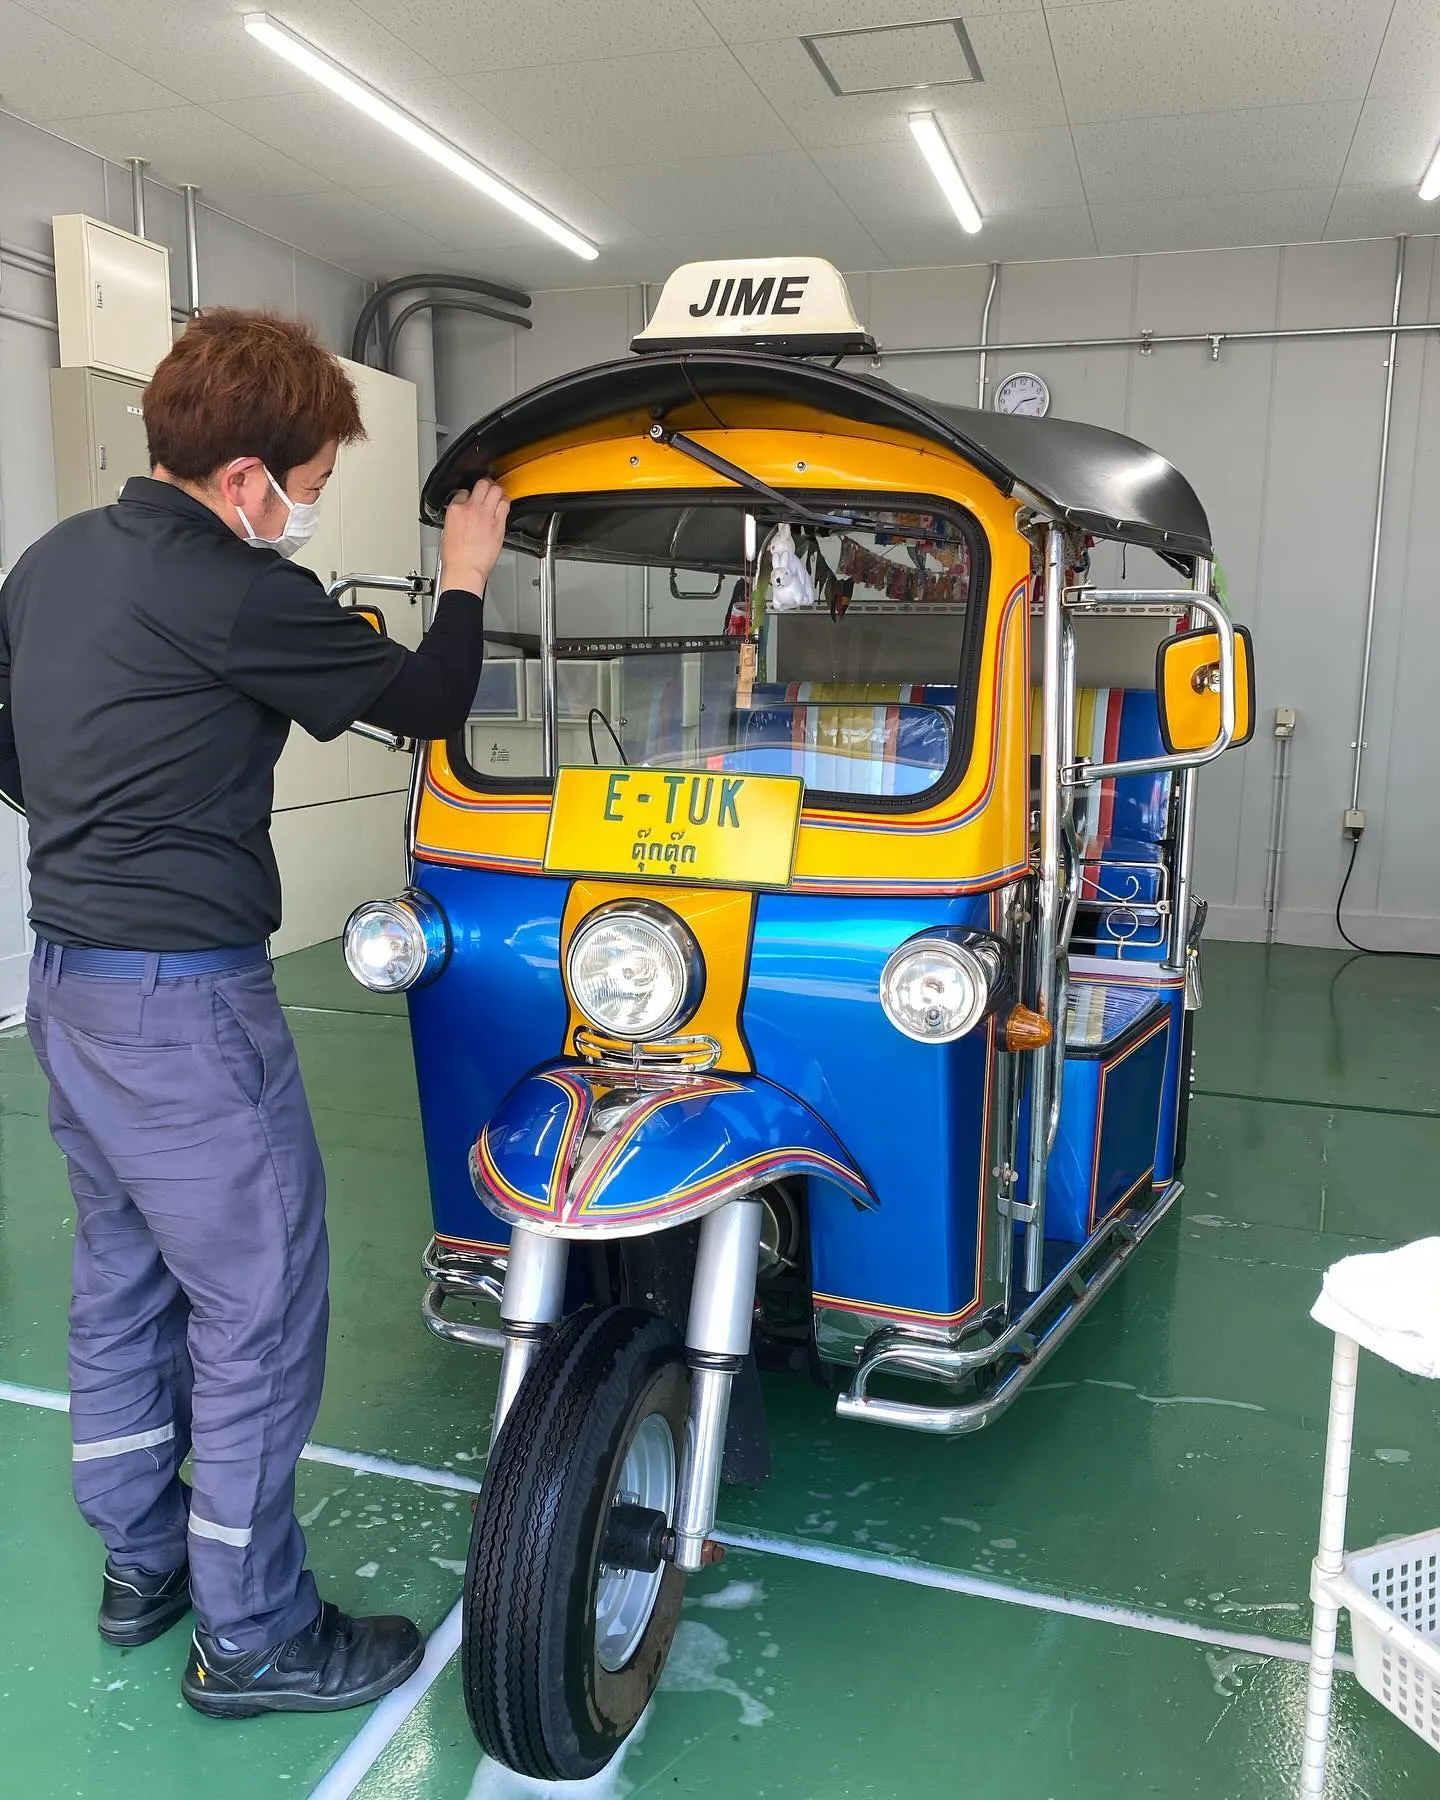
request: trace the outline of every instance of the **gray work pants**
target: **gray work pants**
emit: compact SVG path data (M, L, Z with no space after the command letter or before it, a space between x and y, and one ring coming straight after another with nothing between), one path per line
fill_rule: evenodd
M66 973L64 952L42 944L32 966L27 1028L50 1085L50 1129L65 1157L77 1211L69 1348L74 1491L78 1505L116 1562L161 1572L189 1561L196 1613L206 1629L245 1649L267 1648L310 1625L320 1605L294 1510L294 1470L320 1401L328 1320L324 1174L291 1036L277 999L269 963L219 975L98 979ZM192 1451L193 1499L178 1480L180 1465Z

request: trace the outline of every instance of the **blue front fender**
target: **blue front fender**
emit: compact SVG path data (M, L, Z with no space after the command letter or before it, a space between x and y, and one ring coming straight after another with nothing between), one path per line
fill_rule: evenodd
M813 1110L780 1088L755 1076L696 1075L676 1076L560 1064L534 1072L513 1088L481 1132L471 1152L471 1176L478 1196L501 1219L555 1236L634 1236L678 1224L783 1177L810 1176L835 1184L862 1206L874 1207L878 1200L845 1148Z

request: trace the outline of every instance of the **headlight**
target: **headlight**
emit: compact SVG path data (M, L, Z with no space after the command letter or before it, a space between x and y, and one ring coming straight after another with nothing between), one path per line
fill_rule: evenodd
M397 899L367 901L355 909L345 925L343 940L345 961L352 975L363 986L375 992L396 992L436 978L449 955L449 935L443 913L428 896L413 888Z
M957 942L945 937L921 937L902 946L889 959L882 974L880 988L882 1005L889 1019L904 1035L923 1042L949 1042L969 1032L993 1007L1004 979L1005 959L999 942L981 937L972 942Z
M692 1015L704 991L704 969L698 946L679 918L655 903L619 901L598 910L583 923L572 940L567 957L567 981L573 1002L599 1030L617 1038L643 1042L666 1035Z

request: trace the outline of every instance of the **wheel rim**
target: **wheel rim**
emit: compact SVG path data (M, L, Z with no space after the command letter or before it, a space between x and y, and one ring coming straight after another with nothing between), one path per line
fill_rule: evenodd
M597 1657L606 1672L616 1673L630 1662L648 1626L665 1573L664 1563L655 1572L601 1566L596 1590L595 1627ZM628 1446L610 1505L627 1504L660 1511L668 1521L673 1515L676 1485L676 1456L671 1431L663 1415L652 1413L641 1422Z

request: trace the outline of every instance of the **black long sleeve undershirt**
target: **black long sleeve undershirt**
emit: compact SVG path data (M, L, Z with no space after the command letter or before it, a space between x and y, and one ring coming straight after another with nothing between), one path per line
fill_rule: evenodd
M433 620L421 643L362 716L365 722L408 737L447 738L465 725L479 680L484 656L484 598L471 591L451 588L440 594Z

